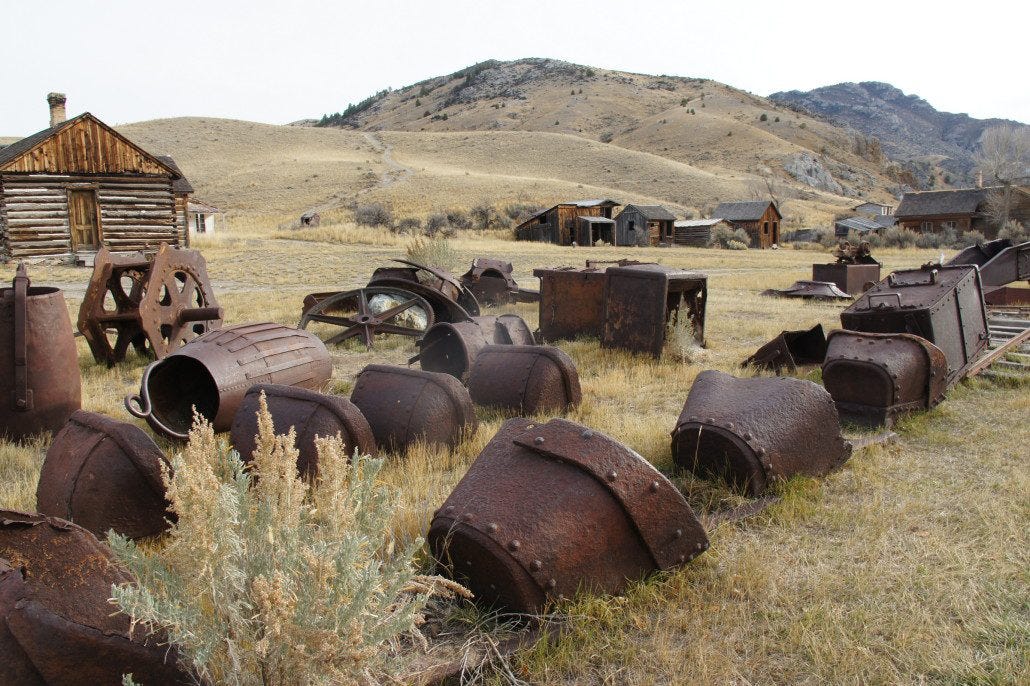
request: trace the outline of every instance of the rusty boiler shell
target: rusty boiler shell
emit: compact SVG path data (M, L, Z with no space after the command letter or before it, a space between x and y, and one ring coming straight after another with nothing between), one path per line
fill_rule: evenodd
M836 330L829 334L827 356L822 368L823 384L834 400L841 418L855 424L871 427L884 425L891 426L897 417L910 412L930 409L943 401L948 385L948 364L944 352L925 339L911 334L881 334Z
M459 381L450 375L387 365L369 365L358 375L351 399L368 421L378 447L385 450L390 449L403 450L418 440L454 447L466 433L474 431L478 425L471 399L467 390Z
M131 672L140 684L194 684L195 680L176 666L177 652L159 636L145 636L140 627L130 634L129 616L115 612L109 601L112 585L132 582L132 577L114 561L108 548L83 528L59 518L0 509L0 683L57 686L80 684L118 684L123 674Z
M473 402L482 406L498 407L527 414L563 412L578 405L582 399L578 372L572 358L559 348L548 346L522 346L491 345L482 349L477 356L469 377L468 388Z
M761 495L774 480L787 479L795 475L821 476L835 469L850 457L852 445L842 437L838 415L832 398L823 387L811 382L787 377L742 379L720 371L709 370L700 373L693 384L672 436L672 453L676 464L704 477L725 479L730 485L750 495Z
M525 321L516 314L477 316L461 322L440 322L431 327L419 341L420 352L418 357L422 370L449 374L465 382L479 351L488 345L533 345L535 341L531 331Z
M257 415L260 408L260 397L264 392L276 435L284 435L292 428L296 433L296 446L299 452L298 467L301 474L307 477L314 477L319 469L315 438L339 435L344 442L346 455L351 455L356 450L365 455L375 453L375 442L370 426L358 407L345 397L320 393L312 390L272 384L259 384L249 389L237 412L231 428L231 442L244 460L249 461L256 448L256 437L258 432Z
M42 514L70 520L99 537L104 537L109 529L133 539L156 535L167 529L169 516L161 465L168 466L165 456L151 438L140 427L85 411L77 411L51 443L41 469L37 492L37 508Z
M479 603L519 613L538 613L550 599L586 590L618 594L630 580L686 563L708 548L707 536L680 492L642 457L610 437L561 418L540 425L518 417L507 421L482 452L433 518L427 539L435 556L452 576L468 585Z

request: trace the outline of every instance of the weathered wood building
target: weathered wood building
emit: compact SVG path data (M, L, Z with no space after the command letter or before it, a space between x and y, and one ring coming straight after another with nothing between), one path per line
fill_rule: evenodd
M601 243L615 245L615 220L601 216L578 216L576 220L577 227L575 240L578 246L591 246Z
M716 218L679 220L674 222L674 244L693 247L706 247L711 241L713 232L716 228L721 226L732 230L732 225L724 219Z
M637 205L629 204L623 209L616 218L616 245L625 245L654 246L661 243L668 244L673 243L675 216L662 206L656 205Z
M555 243L561 245L571 245L576 239L578 217L589 216L612 219L613 211L620 203L607 199L590 199L557 204L532 216L516 227L516 239Z
M214 206L191 198L188 203L187 213L188 235L192 237L198 235L211 234L217 231L220 223L224 229L225 212Z
M172 181L172 190L176 219L176 224L179 228L182 239L188 244L191 233L189 223L189 210L190 196L195 192L192 186L172 157L165 155L158 155L157 158L180 176Z
M163 242L178 246L186 242L185 204L181 221L177 220L173 184L183 175L88 113L64 121L64 95L50 93L51 127L0 149L0 260L33 257L83 257L97 251L102 244L113 251L135 251L156 249Z
M780 224L782 217L775 203L771 201L748 201L738 202L720 203L712 213L712 217L724 219L735 228L745 229L751 238L751 247L760 248L768 248L780 243Z
M995 236L999 227L993 224L988 212L988 206L993 196L1000 201L1005 194L1005 190L999 187L978 188L905 193L894 215L900 226L924 233L934 233L951 230L960 233L976 229L990 239ZM1023 187L1011 187L1008 192L1008 218L1024 223L1030 222L1030 189Z

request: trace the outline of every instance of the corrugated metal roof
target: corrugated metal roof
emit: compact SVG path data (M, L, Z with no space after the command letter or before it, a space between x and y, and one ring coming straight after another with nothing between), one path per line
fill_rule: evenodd
M865 233L873 231L877 231L885 227L871 218L859 217L849 217L835 222L835 227L845 228L849 230L853 230L860 233Z
M615 224L615 220L608 218L604 217L590 216L582 216L578 217L579 222L580 221L593 224Z
M720 223L726 223L726 220L722 218L709 218L705 219L678 220L674 222L674 227L679 228L710 227Z

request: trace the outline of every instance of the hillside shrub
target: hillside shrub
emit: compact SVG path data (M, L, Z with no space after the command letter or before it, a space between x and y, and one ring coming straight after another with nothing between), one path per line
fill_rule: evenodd
M472 228L472 221L468 213L461 209L451 209L446 212L447 224L455 230L466 230Z
M420 219L415 217L405 217L397 222L395 230L399 233L419 234L422 230L422 223Z
M1009 220L999 231L998 238L1006 238L1010 240L1015 244L1021 243L1030 240L1030 228L1023 224L1015 220Z
M424 231L427 236L433 237L439 234L450 235L454 234L454 229L449 225L447 215L441 212L437 212L430 215L426 220L424 226Z
M734 229L724 226L718 226L713 229L709 244L710 247L716 247L729 248L729 243L734 242L742 243L746 248L750 243L750 237L744 229Z
M497 228L502 225L499 214L492 204L481 202L471 208L469 212L470 221L472 228L479 229L484 229Z
M458 262L458 255L443 232L431 237L419 236L410 241L406 248L406 255L408 260L416 263L449 271L453 270Z
M361 204L357 205L354 210L354 216L355 222L360 226L392 226L393 222L393 217L392 210L387 206L382 203L374 202L373 203Z
M726 249L735 250L748 250L749 248L747 244L741 241L737 240L729 240L726 245Z
M984 234L975 230L963 232L960 240L955 243L954 247L958 248L962 248L987 242L987 240Z
M613 139L615 135L611 132L603 132L599 138L600 142L605 143L610 143Z
M766 113L762 113L759 118L760 122L764 122L768 121L768 116Z
M215 434L211 425L198 416L186 447L172 459L172 469L163 474L171 507L177 516L163 545L140 545L112 532L109 541L116 557L134 574L139 583L113 587L114 602L137 624L148 630L162 629L180 650L180 657L205 683L242 685L400 682L414 644L426 644L416 628L431 597L465 592L443 578L417 575L413 561L422 541L399 546L390 533L396 495L376 480L384 461L356 454L350 461L339 437L316 439L320 475L308 484L299 477L294 433L277 437L262 395L257 446L249 466Z

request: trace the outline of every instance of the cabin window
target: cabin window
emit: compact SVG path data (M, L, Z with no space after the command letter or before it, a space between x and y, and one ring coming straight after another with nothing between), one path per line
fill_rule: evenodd
M953 230L953 231L957 229L957 221L945 221L940 223L943 230Z
M631 232L635 230L635 224L634 220L628 220L627 229L627 230Z
M767 221L763 223L763 234L768 234L769 232L769 222Z
M924 221L921 225L921 230L924 232L933 232L933 221Z

